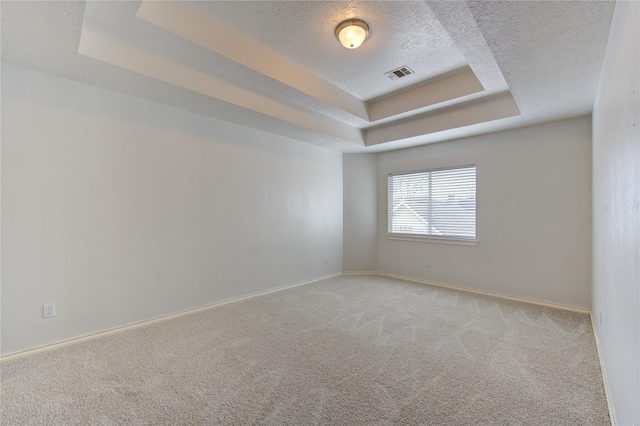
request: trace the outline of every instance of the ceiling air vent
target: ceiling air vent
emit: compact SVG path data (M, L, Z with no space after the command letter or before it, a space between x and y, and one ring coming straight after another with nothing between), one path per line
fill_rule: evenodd
M414 74L414 71L407 66L406 65L387 72L385 74L388 78L392 80L396 80L404 77L411 74Z

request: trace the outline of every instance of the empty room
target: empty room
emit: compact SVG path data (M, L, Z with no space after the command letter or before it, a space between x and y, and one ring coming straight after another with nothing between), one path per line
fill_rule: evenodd
M1 56L1 143L0 424L271 425L640 425L640 2L633 1L152 1L0 1Z

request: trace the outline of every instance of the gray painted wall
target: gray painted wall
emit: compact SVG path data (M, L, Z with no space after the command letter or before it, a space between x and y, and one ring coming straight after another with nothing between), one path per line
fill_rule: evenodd
M640 65L640 2L617 2L599 85L593 116L593 311L594 328L600 344L603 371L615 424L626 425L640 425Z
M342 268L342 154L12 65L2 63L2 354L18 351L215 302L341 272ZM42 304L56 302L57 317L42 319Z
M378 244L377 231L377 154L345 154L343 163L344 205L344 216L343 220L344 230L344 254L343 267L345 272L377 272L377 248Z
M589 116L577 119L557 122L410 149L379 154L378 168L379 234L378 263L380 271L495 293L589 309L591 278L591 127ZM453 166L477 164L477 246L470 246L391 240L386 238L387 216L387 175L391 173ZM423 267L424 258L430 261L430 268Z
M364 190L356 200L345 196L345 235L350 226L356 227L349 244L345 243L344 264L360 268L371 265L369 270L473 289L586 309L590 308L591 263L591 117L578 118L432 145L378 154L377 177L377 197ZM387 175L392 172L412 171L468 164L477 164L477 246L467 246L396 240L387 240ZM371 176L373 168L368 162L349 160L345 163L345 195L348 182L365 187L347 176ZM370 205L376 198L378 206L378 230L355 220L362 205ZM373 250L359 251L362 244L373 240L374 234L378 241L376 261ZM422 266L425 259L430 261L429 269Z

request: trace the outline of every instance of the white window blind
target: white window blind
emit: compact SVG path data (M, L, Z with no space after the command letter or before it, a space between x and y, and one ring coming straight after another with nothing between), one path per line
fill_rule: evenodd
M420 172L391 174L388 177L389 205L388 220L388 233L394 235L406 235L450 239L475 240L476 236L476 165L430 170Z

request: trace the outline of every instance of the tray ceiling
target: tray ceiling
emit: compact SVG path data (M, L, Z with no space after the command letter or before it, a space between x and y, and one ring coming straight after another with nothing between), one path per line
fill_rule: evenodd
M43 71L343 152L375 152L424 144L590 113L592 106L614 6L614 2L534 2L319 1L142 1L38 2L1 2L2 59ZM371 36L358 50L344 49L332 33L337 23L356 16L370 24ZM389 80L383 73L401 66L409 66L415 73L398 80Z

